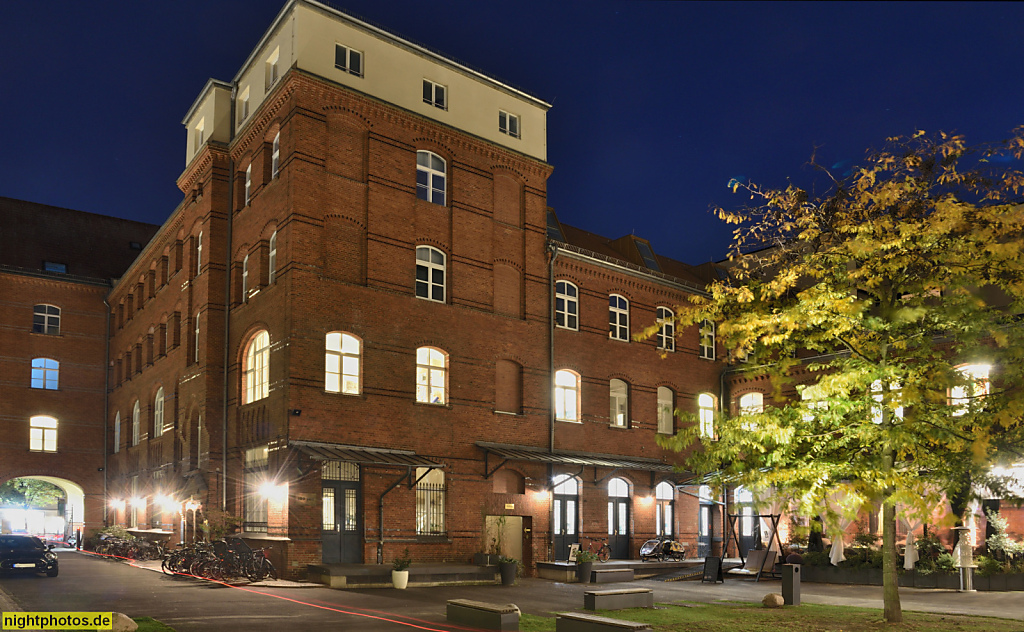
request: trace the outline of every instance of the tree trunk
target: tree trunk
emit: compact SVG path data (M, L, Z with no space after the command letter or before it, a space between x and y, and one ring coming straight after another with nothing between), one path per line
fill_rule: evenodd
M902 613L898 589L898 583L897 566L898 558L896 550L895 505L890 501L892 490L888 489L883 502L882 520L883 524L883 586L884 620L888 623L902 623ZM887 469L892 467L892 449L888 447L883 450L883 466Z

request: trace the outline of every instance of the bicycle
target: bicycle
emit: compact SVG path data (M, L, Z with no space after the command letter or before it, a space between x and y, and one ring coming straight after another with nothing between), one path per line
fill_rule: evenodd
M609 560L611 553L611 549L608 543L599 539L586 536L581 536L585 539L589 541L589 543L585 550L590 552L596 554L597 560L601 562L605 562ZM599 542L602 544L595 551L594 547L594 542Z

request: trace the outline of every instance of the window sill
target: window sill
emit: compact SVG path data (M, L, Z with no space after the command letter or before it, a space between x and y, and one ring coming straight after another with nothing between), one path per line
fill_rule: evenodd
M324 389L323 393L330 395L334 395L352 398L366 399L365 394L361 392L359 393L348 393L340 391L331 391Z
M582 424L582 422L583 421L570 419L556 418L556 421L561 422L578 424Z
M613 429L624 430L629 430L630 426L625 425L609 424L609 428Z
M494 410L493 413L497 415L514 416L521 416L524 414L521 412L515 412L498 410Z
M450 543L452 542L446 534L416 534L416 541L424 543Z
M433 408L449 410L453 408L450 403L435 403L415 401L414 404L416 406Z

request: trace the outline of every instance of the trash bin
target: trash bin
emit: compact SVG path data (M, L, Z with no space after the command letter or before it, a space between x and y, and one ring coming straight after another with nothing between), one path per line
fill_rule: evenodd
M785 605L800 605L801 577L800 579L801 564L784 564L782 575L782 594Z

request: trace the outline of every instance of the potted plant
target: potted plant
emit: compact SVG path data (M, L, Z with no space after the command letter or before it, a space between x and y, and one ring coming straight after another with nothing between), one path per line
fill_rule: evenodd
M408 568L412 565L408 547L406 548L401 556L395 558L392 563L392 583L396 589L405 589L408 584L409 572Z
M499 568L502 586L510 586L514 584L518 571L519 565L519 561L514 558L503 555L499 557Z
M576 552L577 574L577 578L580 583L588 584L591 580L591 575L593 563L597 558L596 554L588 550L580 550Z

